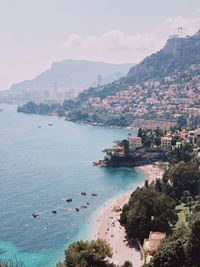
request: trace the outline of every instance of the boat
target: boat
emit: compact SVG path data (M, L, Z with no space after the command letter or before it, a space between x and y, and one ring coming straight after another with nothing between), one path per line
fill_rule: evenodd
M81 192L82 197L83 196L86 196L86 192Z
M51 123L47 124L50 126L53 126L53 124Z
M52 210L52 213L56 214L58 212L56 210Z
M80 209L78 208L76 208L76 212L79 212Z
M39 215L39 213L34 213L31 215L35 218L37 218Z
M67 201L65 202L72 202L72 199L70 198L65 200Z
M97 193L92 193L93 198L94 197L98 195Z
M43 126L38 125L37 128L41 128Z
M81 205L81 208L87 208L87 205Z
M87 201L87 205L90 205L89 201L88 203Z

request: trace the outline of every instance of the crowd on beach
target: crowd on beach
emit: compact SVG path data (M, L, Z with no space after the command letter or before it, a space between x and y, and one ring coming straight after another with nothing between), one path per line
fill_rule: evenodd
M92 239L96 239L100 238L103 239L109 243L112 249L113 253L113 260L116 265L121 265L127 260L134 263L134 267L141 267L142 263L141 255L139 249L135 246L130 245L126 239L125 229L119 224L120 212L123 207L128 201L132 192L127 193L122 195L112 200L108 203L104 205L104 206L100 211L96 220L96 226L92 235ZM161 178L163 174L163 170L162 170L156 165L144 165L146 166L137 167L148 175L148 180L149 184L154 183L156 179Z

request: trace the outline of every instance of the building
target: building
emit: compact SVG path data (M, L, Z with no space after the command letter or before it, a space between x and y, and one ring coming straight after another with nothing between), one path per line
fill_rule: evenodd
M130 137L129 140L129 144L131 152L132 151L136 149L137 148L142 147L142 141L141 137Z
M172 138L170 137L164 136L166 137L161 137L161 147L164 148L168 149L172 147L171 141L172 143Z
M158 250L162 240L164 240L166 236L166 233L158 232L150 232L149 237L148 239L144 239L143 248L143 249L145 253L150 255L153 256Z
M195 144L196 136L196 131L194 130L190 131L188 131L188 140L190 143L194 145Z

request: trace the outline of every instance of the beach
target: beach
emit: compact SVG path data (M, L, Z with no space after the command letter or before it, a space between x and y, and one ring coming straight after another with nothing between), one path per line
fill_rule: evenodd
M132 192L130 191L113 199L109 202L105 204L99 212L97 217L95 227L92 233L92 239L99 239L97 238L103 239L108 242L112 249L113 254L112 258L115 264L120 266L127 260L132 262L135 267L142 267L143 261L141 258L141 252L137 248L129 246L125 237L125 229L120 225L119 220L120 216L120 212L122 208L128 201ZM162 178L163 172L158 166L154 165L146 165L137 168L144 172L147 176L149 183L150 184L155 182L157 178Z

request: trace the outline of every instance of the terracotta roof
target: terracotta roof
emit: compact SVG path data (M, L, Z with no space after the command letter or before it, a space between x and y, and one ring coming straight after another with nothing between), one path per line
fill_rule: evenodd
M161 141L171 141L173 139L170 137L164 136L166 137L161 137Z
M130 139L129 137L130 141L141 141L141 137L130 137Z
M162 240L165 239L166 235L166 233L158 232L150 232L149 237L149 239L144 239L143 248L145 252L151 255L153 255L157 252L159 247Z

